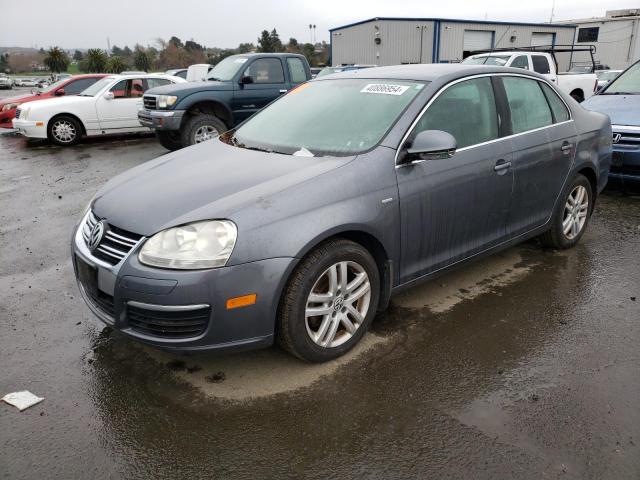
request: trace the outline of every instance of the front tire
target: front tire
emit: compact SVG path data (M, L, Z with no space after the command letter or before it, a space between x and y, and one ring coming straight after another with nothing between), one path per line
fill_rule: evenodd
M184 147L189 146L215 138L219 135L227 130L223 122L213 115L205 114L201 114L193 116L186 121L181 131L181 142Z
M180 136L178 132L170 131L156 131L156 136L160 144L165 148L171 151L174 151L182 148L182 144L180 140Z
M62 146L69 146L77 144L80 140L82 136L82 126L79 121L70 116L62 115L52 119L49 123L47 130L48 139L54 144Z
M334 359L346 353L358 343L369 327L376 313L380 291L379 271L375 261L365 248L349 240L339 239L326 242L304 258L292 274L281 300L277 330L277 341L282 348L301 359L310 362L323 362Z
M552 227L540 237L543 244L548 247L559 249L568 249L577 244L587 228L593 208L594 197L591 184L587 178L579 173L566 188L554 212L552 219Z

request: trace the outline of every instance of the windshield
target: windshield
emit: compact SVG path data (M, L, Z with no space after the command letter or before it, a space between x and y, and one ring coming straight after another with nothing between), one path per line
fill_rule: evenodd
M316 156L331 155L340 156L356 154L370 149L378 143L404 110L424 87L426 83L395 80L349 79L337 79L306 83L295 89L251 118L234 133L221 136L222 140L240 147L303 156Z
M248 61L248 57L240 56L232 56L226 58L214 66L214 68L207 73L207 80L218 81L228 81L232 79L243 65Z
M320 77L331 74L336 73L342 72L344 68L340 67L327 67L323 69L317 74L317 78Z
M48 93L60 87L66 80L65 78L64 80L60 80L52 84L48 87L44 88L40 88L37 93Z
M95 96L105 87L111 83L114 79L114 77L104 77L93 84L79 94L79 96Z
M466 58L461 64L484 65L499 66L503 66L507 63L511 56L490 55L492 56L486 55L488 56L473 56Z
M621 74L606 87L604 94L611 94L609 95L618 94L640 94L640 61Z

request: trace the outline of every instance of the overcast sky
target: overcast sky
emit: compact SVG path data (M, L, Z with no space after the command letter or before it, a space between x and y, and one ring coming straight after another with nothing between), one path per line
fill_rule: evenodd
M56 45L66 48L106 48L108 36L112 45L152 44L158 36L167 39L174 34L183 40L191 38L209 47L235 47L241 42L255 42L261 30L276 28L284 42L293 36L300 41L309 41L309 23L316 24L317 41L329 40L328 29L368 18L379 16L404 17L432 17L540 22L549 21L553 0L493 0L485 2L474 0L449 0L437 2L424 0L261 0L160 0L146 1L124 0L0 0L0 46L29 46L46 47ZM640 6L640 1L582 0L556 0L554 21L604 15L606 9L634 8Z

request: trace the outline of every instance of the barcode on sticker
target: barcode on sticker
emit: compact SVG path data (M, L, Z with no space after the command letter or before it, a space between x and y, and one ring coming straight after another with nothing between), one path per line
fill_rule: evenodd
M408 86L388 84L367 84L361 91L361 93L372 93L376 94L397 95L401 95L410 88Z

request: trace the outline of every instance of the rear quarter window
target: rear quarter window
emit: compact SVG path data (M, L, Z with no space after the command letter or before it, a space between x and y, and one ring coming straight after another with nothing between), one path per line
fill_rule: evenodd
M570 119L570 115L568 109L564 103L553 90L551 87L544 83L540 83L545 96L547 99L550 106L556 123L562 122L566 121Z

